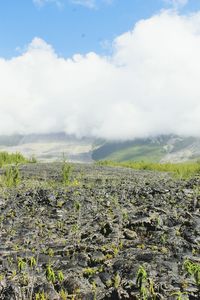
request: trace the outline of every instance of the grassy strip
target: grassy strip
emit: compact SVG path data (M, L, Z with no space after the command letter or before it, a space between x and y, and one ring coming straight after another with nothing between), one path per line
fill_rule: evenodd
M5 151L1 152L0 153L0 168L1 168L6 165L13 164L27 163L36 162L36 160L34 158L28 159L24 157L21 153L9 153Z
M182 178L188 178L196 175L200 175L200 161L196 162L176 163L166 163L160 164L162 163L145 162L143 161L137 162L130 161L124 162L104 161L100 161L96 164L103 166L117 166L126 167L138 170L148 170L166 172L170 172L174 173L175 177Z

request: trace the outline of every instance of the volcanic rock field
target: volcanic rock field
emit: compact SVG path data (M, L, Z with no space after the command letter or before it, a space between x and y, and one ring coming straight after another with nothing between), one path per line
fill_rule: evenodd
M2 187L0 191L0 300L43 300L72 299L76 300L125 299L200 299L200 178L181 180L174 179L170 174L146 171L135 171L131 169L104 167L93 164L89 165L73 164L70 183L63 185L61 173L62 163L41 164L20 165L21 183L15 187Z

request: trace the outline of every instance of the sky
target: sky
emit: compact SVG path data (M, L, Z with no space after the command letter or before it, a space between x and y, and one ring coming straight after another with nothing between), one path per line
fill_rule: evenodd
M115 140L124 140L172 133L176 134L200 136L200 87L199 83L200 73L200 0L59 0L7 0L0 2L0 134L28 133L42 133L63 131L80 136L90 136Z

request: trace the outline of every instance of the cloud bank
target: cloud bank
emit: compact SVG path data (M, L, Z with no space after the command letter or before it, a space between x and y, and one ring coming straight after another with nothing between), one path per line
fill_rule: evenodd
M200 13L187 16L180 16L173 12L167 11L154 16L146 20L142 20L136 24L132 31L124 33L113 41L113 54L107 58L92 52L85 55L76 54L71 58L58 57L53 48L40 38L34 38L24 53L9 60L0 58L0 134L27 133L42 133L63 131L80 136L92 136L110 139L129 139L169 133L200 136L200 33Z

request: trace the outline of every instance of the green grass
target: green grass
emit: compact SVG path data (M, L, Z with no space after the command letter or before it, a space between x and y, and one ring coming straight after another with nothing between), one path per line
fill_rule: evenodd
M5 172L5 173L2 178L3 183L8 187L12 187L17 186L20 182L20 174L19 169L17 165L13 165L15 166L7 166Z
M4 152L0 152L0 168L3 168L4 170L4 174L0 176L0 185L10 187L14 187L18 185L20 183L21 179L19 168L19 164L31 163L35 163L36 161L37 160L33 157L30 159L25 158L21 153L9 153L5 151Z
M34 157L30 159L25 158L22 154L17 152L18 153L9 153L5 151L1 152L0 153L0 168L1 168L6 165L13 164L27 163L36 162L36 159Z
M143 160L152 162L159 162L162 157L166 154L166 152L162 147L155 145L136 145L138 146L134 146L119 150L112 153L106 157L106 160L110 160L119 162L132 161L132 160L137 161L143 161Z
M183 179L191 177L196 175L200 175L200 161L196 162L178 163L166 163L160 164L162 163L147 162L143 161L137 162L130 161L126 162L103 161L100 161L96 164L103 166L111 166L116 167L118 166L130 168L138 170L149 170L154 171L169 172L173 173L175 177L179 178L183 178Z
M139 161L143 160L148 161L158 162L165 156L167 152L164 146L164 141L153 141L149 139L144 140L142 139L138 139L133 141L121 142L105 143L101 146L94 150L92 154L92 158L97 161L102 160L125 161Z
M64 161L62 165L62 180L63 184L64 184L68 185L70 181L70 177L72 170L72 168L71 164L65 161Z

